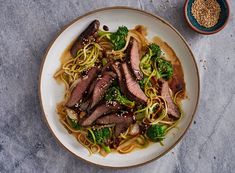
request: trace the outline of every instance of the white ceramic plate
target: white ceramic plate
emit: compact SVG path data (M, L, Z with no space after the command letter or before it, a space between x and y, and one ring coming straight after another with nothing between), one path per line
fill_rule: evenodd
M199 77L197 67L192 52L184 39L169 23L158 17L139 10L122 7L112 7L98 10L87 14L77 19L65 28L54 41L48 49L41 67L40 84L40 95L42 108L44 112L46 120L52 132L64 147L77 156L89 162L99 165L111 167L129 167L145 163L154 159L158 158L166 153L178 143L188 128L192 120L195 113L199 97ZM66 48L84 29L93 19L97 19L101 22L101 26L105 24L112 30L116 30L118 26L124 25L130 28L140 24L146 26L148 29L148 38L150 39L154 36L158 36L164 40L172 47L182 63L185 77L187 93L190 99L184 100L183 105L184 116L179 125L179 129L174 129L169 133L164 141L164 147L157 144L151 145L145 149L139 150L126 154L111 153L107 157L103 157L98 154L90 155L86 149L78 143L76 139L68 133L59 121L56 111L56 104L63 99L64 91L63 85L58 85L53 77L54 74L60 65L60 58L63 52Z

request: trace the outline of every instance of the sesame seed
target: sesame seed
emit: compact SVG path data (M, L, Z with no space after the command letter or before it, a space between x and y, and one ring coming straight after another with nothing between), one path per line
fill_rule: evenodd
M191 11L193 15L196 20L200 25L205 27L208 28L215 26L218 22L221 10L220 6L216 0L195 0L192 6L192 7Z

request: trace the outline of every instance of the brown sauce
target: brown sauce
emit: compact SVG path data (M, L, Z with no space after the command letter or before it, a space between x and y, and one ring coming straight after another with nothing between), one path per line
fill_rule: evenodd
M135 30L144 36L147 36L148 35L147 30L147 28L145 26L141 25L137 25L135 28Z
M164 54L165 59L171 62L173 66L173 76L168 82L171 89L173 93L174 94L176 94L178 92L180 92L179 97L183 99L184 98L186 97L185 90L186 89L185 85L183 69L181 64L177 56L172 48L165 42L160 38L156 36L153 38L153 42L158 45L159 45L162 50L165 54L165 56Z
M68 60L72 58L70 51L70 50L72 46L73 42L72 41L63 52L60 58L60 64L61 64L59 68L57 69L56 73L62 69L62 65L66 63ZM55 76L55 80L59 83L63 83L63 82L60 77L60 76L59 74L56 78Z
M70 49L72 45L73 44L70 45L65 49L60 58L61 64L63 64L68 61L68 60L72 58L70 51Z

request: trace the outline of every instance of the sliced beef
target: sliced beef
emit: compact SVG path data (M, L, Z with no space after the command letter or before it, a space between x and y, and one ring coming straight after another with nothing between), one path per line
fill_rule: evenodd
M170 89L167 81L162 81L161 96L164 97L167 102L168 106L167 113L177 118L179 117L180 113L178 108L173 101L172 97L170 93Z
M96 124L100 124L104 125L109 124L116 124L128 122L128 123L132 123L134 121L132 117L130 116L122 116L115 114L111 114L106 116L105 116L98 119L97 118Z
M106 125L109 124L116 124L114 133L117 138L120 134L121 133L125 132L130 125L134 122L134 119L132 115L131 117L129 113L127 113L122 116L115 114L113 114L107 115L96 120L96 124Z
M110 68L113 62L112 61L108 61L110 62L106 62L108 63L106 64L102 67L101 73L104 73L106 71L110 71Z
M114 132L114 135L117 137L122 133L126 131L128 129L129 125L130 124L124 123L119 123L121 124L116 124Z
M103 115L105 115L109 113L114 112L120 109L121 109L121 107L118 103L114 102L113 104L103 104L99 106L97 106L93 112L89 115L80 121L80 124L83 126L88 126L90 125L96 120Z
M105 72L101 78L97 79L96 84L93 91L91 101L92 99L91 103L90 108L92 108L103 98L105 93L112 83L116 76L116 74L112 72Z
M135 100L137 103L141 103L145 104L147 102L147 98L143 91L141 89L139 85L136 80L134 80L130 73L130 72L126 63L122 63L121 66L121 70L123 77L123 78L125 81L125 85L127 89L128 92L127 95L131 100Z
M122 77L121 68L121 63L117 61L113 63L112 66L113 71L116 73L118 80L119 85L122 93L123 94L125 95L127 93L127 89L125 85L124 80Z
M96 84L96 80L95 80L91 82L87 95L88 99L92 94ZM97 78L99 78L99 75L97 75Z
M91 101L91 96L95 87L96 83L96 80L95 80L93 81L92 81L86 94L85 95L86 99L85 97L84 103L83 101L79 106L80 110L84 111L88 111L89 109L89 108ZM99 77L99 76L100 75L96 76Z
M88 26L79 36L72 46L72 48L70 50L71 55L74 57L78 56L77 55L77 51L82 48L83 48L85 44L86 44L91 40L95 38L93 37L96 37L98 29L99 29L100 23L98 20L95 20L91 22Z
M89 107L90 103L90 100L89 99L79 105L79 109L86 112Z
M140 49L138 44L139 44L136 39L132 39L132 43L131 41L129 47L131 47L127 50L129 50L129 53L127 55L128 63L130 70L132 73L135 79L140 80L143 78L143 74L140 69L139 67L140 61L140 52L139 48Z
M110 147L116 149L119 145L121 141L121 139L116 137L114 139L113 137L113 142Z
M185 89L185 84L183 70L181 65L179 61L177 61L177 62L173 64L173 69L174 73L171 79L168 81L169 85L169 86L174 94L175 94L180 91L180 95L178 95L182 98L184 98L186 96Z
M70 107L74 106L77 102L81 100L85 93L88 89L92 81L94 81L96 79L98 71L98 68L95 67L89 70L87 75L84 77L80 78L78 83L75 88L74 88L68 101L66 105L69 107Z

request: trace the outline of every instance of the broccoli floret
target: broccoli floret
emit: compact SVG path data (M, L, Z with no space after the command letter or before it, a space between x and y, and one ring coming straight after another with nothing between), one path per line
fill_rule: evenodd
M147 137L152 141L157 142L162 141L164 138L167 127L168 126L163 125L155 124L153 125L152 125L149 127L148 128L146 132Z
M89 130L88 135L88 139L89 139L94 143L101 144L105 142L111 135L111 132L109 128L107 127L104 128L91 130Z
M162 58L160 58L161 54L161 50L159 46L153 43L148 46L149 50L142 58L140 63L140 67L143 73L148 76L152 73L154 69L156 70L156 74L158 78L162 78L166 80L168 80L172 77L173 73L173 69L172 64L168 61Z
M128 32L128 28L125 26L120 26L117 31L116 33L119 35L122 35L127 36Z
M151 58L150 54L146 53L148 54L145 54L142 58L140 62L140 68L143 73L148 76L150 75L152 71Z
M120 26L116 32L111 32L103 31L99 30L98 33L98 34L100 37L104 37L104 36L112 42L114 50L118 50L122 49L125 45L126 44L126 40L125 39L128 34L128 32L129 32L127 27L125 26Z
M78 122L68 117L69 122L68 122L71 127L76 130L80 130L81 128L81 127L78 123Z
M155 60L155 59L159 58L161 54L161 50L159 46L153 43L149 45L148 44L148 49L147 53L143 56L140 63L140 67L143 73L148 76L152 73L153 69L153 66L152 65Z
M114 46L114 50L118 50L122 49L125 45L126 44L126 40L125 39L128 33L128 28L125 26L120 26L116 32L115 33L111 33L110 38L110 39Z
M150 50L150 53L149 53L151 57L160 57L161 53L161 50L159 46L153 43L148 46Z
M151 82L148 81L148 78L144 76L143 79L139 81L139 84L142 90L144 90L145 84L147 83L147 86L151 86ZM147 82L148 82L148 83Z
M107 92L105 98L105 100L110 101L116 101L122 105L132 108L135 106L135 102L133 101L128 100L125 96L122 95L118 87L117 87L114 86L110 88Z
M172 64L168 61L161 58L157 58L155 61L157 68L157 74L158 78L162 78L166 80L168 80L172 77L173 73L173 69Z
M105 128L91 130L90 128L88 131L87 138L92 142L101 145L106 152L110 152L110 150L109 146L105 145L105 144L111 136L112 135L111 130L107 127L103 127Z

